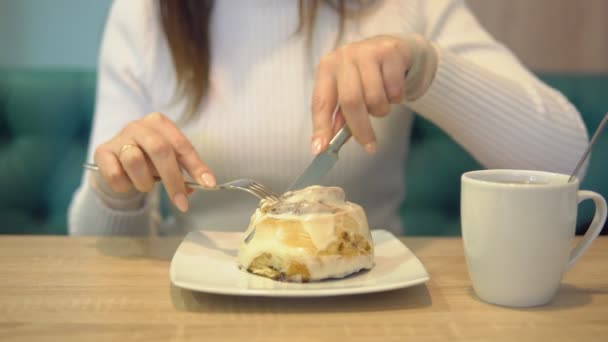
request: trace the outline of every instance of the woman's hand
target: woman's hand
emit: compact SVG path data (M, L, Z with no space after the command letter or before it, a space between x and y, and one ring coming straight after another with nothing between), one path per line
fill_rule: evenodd
M400 103L405 100L412 101L421 96L430 85L437 67L437 51L426 39L418 35L410 35L405 37L387 36L379 36L343 46L322 58L317 70L312 103L313 123L312 152L317 154L326 148L332 136L346 121L355 139L371 153L376 152L376 138L368 115L383 117L389 113L390 104ZM335 119L331 117L334 109L339 102L340 110Z
M181 169L185 169L192 178L202 185L211 187L215 185L216 181L209 167L201 160L193 146L172 121L159 113L152 113L141 119L131 122L114 137L110 140L100 145L95 151L94 158L99 168L101 179L105 184L97 184L97 187L104 187L118 193L130 192L134 189L140 192L148 192L152 190L155 183L155 175L160 177L170 198L177 208L184 213L188 208L187 191Z

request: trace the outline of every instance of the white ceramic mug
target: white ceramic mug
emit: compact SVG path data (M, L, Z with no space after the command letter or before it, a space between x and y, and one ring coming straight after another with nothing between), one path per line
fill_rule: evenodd
M600 195L590 191L579 191L579 180L568 183L568 175L537 171L515 170L484 170L464 173L461 178L461 222L466 261L475 292L484 301L505 306L522 307L541 305L550 301L558 291L563 273L571 267L587 249L600 232L605 222L607 214L606 200ZM578 204L587 198L595 202L595 216L586 234L574 249L570 247L574 237Z

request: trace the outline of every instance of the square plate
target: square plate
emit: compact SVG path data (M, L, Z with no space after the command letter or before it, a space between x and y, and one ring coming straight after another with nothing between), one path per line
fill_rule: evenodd
M288 297L316 297L359 294L385 291L403 288L423 283L429 279L428 273L418 258L390 232L383 230L372 230L372 236L375 247L375 265L371 270L358 273L345 278L306 283L291 283L275 281L267 278L251 274L238 268L237 263L238 248L243 237L242 233L205 231L189 233L182 242L175 253L171 262L170 273L171 282L179 287L202 292L217 294L243 296Z

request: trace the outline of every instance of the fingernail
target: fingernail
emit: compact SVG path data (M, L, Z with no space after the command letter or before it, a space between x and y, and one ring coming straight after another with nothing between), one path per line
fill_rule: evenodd
M367 143L364 147L367 152L371 154L375 154L377 150L377 146L376 142L369 142L371 143Z
M316 155L320 153L321 151L322 146L322 142L320 137L318 137L313 140L312 147L311 151L313 155Z
M188 209L188 201L186 197L183 193L178 193L173 197L173 201L176 207L182 212L186 212Z
M216 181L214 177L211 173L206 172L201 175L201 179L205 186L206 185L208 187L215 187L216 185Z

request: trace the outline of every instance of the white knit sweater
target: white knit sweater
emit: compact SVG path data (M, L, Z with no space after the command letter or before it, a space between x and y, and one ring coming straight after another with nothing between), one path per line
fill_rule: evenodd
M364 206L371 226L403 233L397 212L406 192L403 176L413 110L429 119L449 134L486 167L536 169L570 173L588 141L587 132L577 111L561 94L542 83L523 67L509 51L487 34L461 0L386 0L376 2L359 20L347 20L344 43L384 33L420 33L435 43L440 51L438 70L430 89L418 101L393 106L391 115L383 119L372 119L378 142L378 154L368 155L353 141L345 145L339 161L323 183L344 188L348 199ZM296 0L216 0L211 25L212 32L210 90L197 117L183 128L203 159L211 166L219 182L240 178L253 178L280 192L311 162L310 146L311 126L310 100L314 82L313 69L318 58L332 49L337 30L337 15L327 6L320 7L315 29L312 59L306 48L305 36L293 35L298 23L298 8ZM96 146L112 137L126 124L152 111L159 111L174 119L180 118L185 103L172 101L176 82L171 56L161 28L155 0L117 0L112 6L103 37L98 74L98 89L93 131L89 149L89 161ZM74 195L69 214L70 234L150 234L154 206L148 198L140 210L113 210L104 205L83 176L83 183ZM184 215L173 209L173 224L160 227L166 233L193 229L244 230L257 203L254 198L239 192L198 192L190 196L190 211Z

